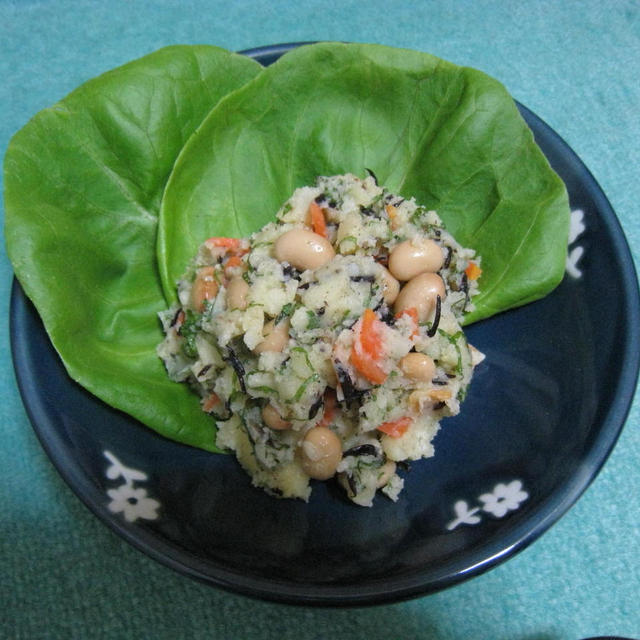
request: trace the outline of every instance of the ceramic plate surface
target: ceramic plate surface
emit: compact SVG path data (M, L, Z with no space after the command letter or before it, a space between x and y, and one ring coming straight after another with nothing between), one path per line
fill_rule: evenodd
M476 575L513 555L539 536L574 503L596 475L616 442L630 406L638 376L639 344L634 338L640 323L638 284L629 250L613 210L589 171L562 139L528 109L518 106L551 164L567 184L573 219L564 282L547 298L468 327L469 340L488 356L477 370L461 415L446 419L435 441L436 457L413 464L397 504L379 496L370 510L349 504L331 484L316 485L310 502L277 500L252 487L233 457L212 454L167 441L126 415L107 406L69 379L32 306L16 282L11 298L11 339L17 379L30 419L48 455L71 488L94 513L129 542L170 567L211 584L261 598L294 603L352 605L385 602L433 592ZM293 45L278 45L244 52L267 65Z

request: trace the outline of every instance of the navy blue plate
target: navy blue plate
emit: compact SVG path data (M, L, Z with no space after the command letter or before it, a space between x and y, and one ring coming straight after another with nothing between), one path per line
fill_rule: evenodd
M42 445L69 486L94 513L130 543L166 565L205 582L256 597L291 603L334 605L359 605L393 601L439 590L487 570L527 546L569 509L597 474L614 445L628 413L637 381L640 344L634 337L640 322L638 284L628 246L611 206L587 168L557 134L525 107L518 105L542 149L569 189L573 221L566 278L547 298L469 327L469 340L488 356L478 369L460 417L446 420L435 442L436 457L413 464L403 494L396 504L380 496L371 510L348 504L330 483L316 486L310 503L277 500L254 488L232 457L209 454L164 439L126 415L108 407L69 379L34 309L15 282L11 302L11 337L14 362L22 398ZM279 45L244 52L267 65L294 45Z

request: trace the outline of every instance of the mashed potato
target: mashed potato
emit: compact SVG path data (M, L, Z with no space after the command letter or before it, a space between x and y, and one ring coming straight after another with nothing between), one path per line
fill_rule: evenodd
M316 186L297 189L271 222L247 239L211 238L204 242L178 287L179 305L160 314L166 337L157 350L173 380L188 383L201 398L202 407L218 423L217 445L233 451L256 485L277 496L309 499L312 480L337 478L351 501L369 507L378 489L395 501L404 484L396 464L434 455L432 442L442 417L458 414L474 368L483 356L468 345L458 320L471 308L481 267L472 250L461 247L444 228L437 214L381 188L372 175L364 179L349 175L318 178Z

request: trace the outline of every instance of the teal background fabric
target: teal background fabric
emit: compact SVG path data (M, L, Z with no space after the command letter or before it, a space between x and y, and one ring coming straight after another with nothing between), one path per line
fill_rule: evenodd
M348 610L308 609L260 602L199 584L160 565L126 544L89 513L56 473L32 431L15 384L8 339L8 310L12 271L3 248L0 254L1 339L0 354L0 638L258 638L272 640L327 638L391 638L529 640L567 640L599 635L640 636L640 408L637 395L623 432L604 469L577 504L539 540L504 564L472 580L437 594L391 605ZM640 255L640 3L628 1L543 2L437 1L407 2L336 0L285 2L260 0L228 1L13 1L0 0L0 153L3 157L10 137L33 115L94 75L172 43L209 43L236 50L274 43L325 39L379 43L424 50L457 63L474 66L498 78L521 101L556 130L587 164L609 198L621 222L637 264Z

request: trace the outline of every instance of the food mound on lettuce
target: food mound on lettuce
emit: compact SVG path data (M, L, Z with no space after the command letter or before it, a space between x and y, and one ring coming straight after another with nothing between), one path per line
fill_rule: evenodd
M276 496L308 500L313 480L337 479L352 502L370 507L378 489L396 501L404 483L400 473L408 461L432 456L441 418L458 414L475 366L484 357L467 342L459 321L472 309L482 267L473 250L461 247L443 225L436 212L381 188L372 174L363 179L349 174L318 178L315 185L297 189L277 213L276 219L246 239L215 237L205 240L178 286L178 304L160 314L166 338L157 349L172 380L189 384L201 398L201 407L217 422L217 446L233 451L255 485Z

